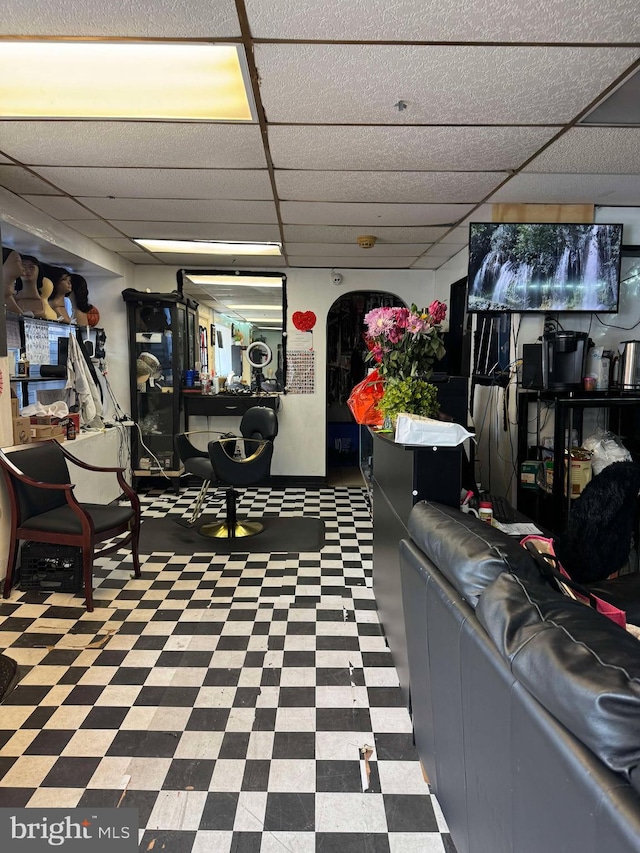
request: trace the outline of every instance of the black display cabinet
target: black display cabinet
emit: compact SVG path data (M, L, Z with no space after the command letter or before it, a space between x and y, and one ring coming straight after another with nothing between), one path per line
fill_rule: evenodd
M123 292L123 298L127 305L129 341L132 418L137 426L132 429L132 471L135 478L167 476L177 489L183 469L174 445L174 436L184 430L184 416L182 411L180 390L187 370L195 370L199 354L198 350L196 312L198 303L177 292L165 293L149 293L128 289Z

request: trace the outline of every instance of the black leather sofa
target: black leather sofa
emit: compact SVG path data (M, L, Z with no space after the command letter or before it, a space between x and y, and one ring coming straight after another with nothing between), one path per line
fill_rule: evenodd
M638 640L584 604L566 598L542 581L534 561L515 539L450 507L420 502L411 511L408 528L411 539L400 541L402 592L408 647L411 708L415 738L421 760L442 808L458 853L627 853L640 850L640 646Z

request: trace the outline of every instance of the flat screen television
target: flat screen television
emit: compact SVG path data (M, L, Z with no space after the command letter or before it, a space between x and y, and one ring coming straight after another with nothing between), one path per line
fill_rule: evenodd
M620 224L510 223L470 223L468 282L468 311L473 312L618 312L622 229Z

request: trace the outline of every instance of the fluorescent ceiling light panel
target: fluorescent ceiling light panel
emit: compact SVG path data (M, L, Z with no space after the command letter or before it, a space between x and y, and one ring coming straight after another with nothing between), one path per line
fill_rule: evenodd
M230 284L236 286L268 288L277 288L282 289L282 283L281 279L263 276L242 277L233 275L225 275L195 274L191 273L187 276L192 283L199 285Z
M253 243L241 242L171 240L159 239L136 239L134 241L149 251L155 253L176 253L214 255L247 255L258 256L273 255L277 256L281 255L281 244L272 242L257 242ZM190 276L191 280L196 280Z
M226 303L229 308L233 308L235 310L246 310L269 311L282 311L282 305L255 305L237 304L227 298Z
M0 116L13 118L140 119L156 120L255 121L243 52L235 45L197 43L21 41L2 41L0 45Z

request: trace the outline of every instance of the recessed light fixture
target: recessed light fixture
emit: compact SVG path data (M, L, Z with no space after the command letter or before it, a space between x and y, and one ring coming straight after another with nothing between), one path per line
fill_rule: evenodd
M155 253L176 253L214 255L226 255L281 256L281 244L273 242L207 241L174 240L158 239L140 239L134 238L134 241L149 251Z
M152 42L12 41L0 41L0 117L7 118L146 119L150 120L255 121L244 53L238 45L222 44Z
M243 277L239 276L218 274L214 275L210 274L199 274L189 273L188 277L191 282L198 285L231 284L235 287L246 287L275 288L282 289L282 282L280 278L275 277L259 276Z

